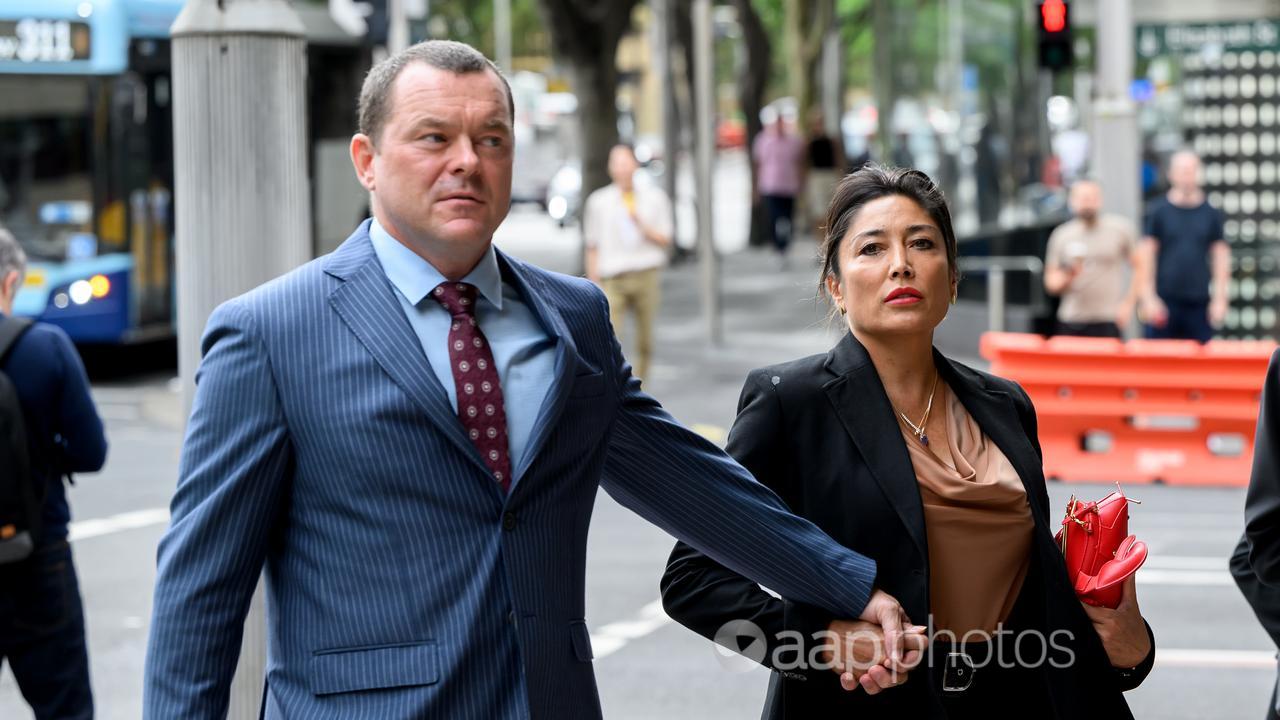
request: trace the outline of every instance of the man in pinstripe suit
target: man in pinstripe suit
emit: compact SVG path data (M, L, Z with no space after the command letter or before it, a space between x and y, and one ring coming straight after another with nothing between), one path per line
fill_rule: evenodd
M464 44L430 41L375 66L365 83L352 155L359 179L373 195L373 215L338 250L219 307L209 320L169 529L162 542L146 673L146 718L224 717L246 609L260 572L266 567L270 647L263 715L270 718L599 718L584 611L585 539L596 490L601 483L621 503L725 564L792 598L880 623L893 635L905 620L896 601L872 587L876 566L789 513L777 498L714 446L679 425L639 387L614 340L603 295L593 284L523 264L491 247L491 237L510 205L513 111L508 87L493 64Z

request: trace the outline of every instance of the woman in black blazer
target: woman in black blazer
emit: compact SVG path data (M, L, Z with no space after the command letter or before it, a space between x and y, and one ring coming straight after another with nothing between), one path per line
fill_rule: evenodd
M908 619L929 628L914 640L927 649L922 665L886 680L883 637L877 626L837 619L817 608L776 597L685 544L676 544L661 584L667 614L704 636L733 645L733 635L764 635L765 643L753 659L773 669L764 717L806 719L837 709L849 718L1132 718L1122 693L1140 684L1154 662L1154 638L1138 610L1132 577L1117 610L1084 606L1074 592L1053 534L1033 405L1019 385L952 362L932 348L932 335L956 297L956 241L945 200L931 180L917 171L868 166L841 181L828 212L821 284L851 329L830 352L753 371L746 382L726 450L789 505L845 545L877 562L876 588L898 599ZM732 621L754 622L760 634L736 624L734 633L721 632Z

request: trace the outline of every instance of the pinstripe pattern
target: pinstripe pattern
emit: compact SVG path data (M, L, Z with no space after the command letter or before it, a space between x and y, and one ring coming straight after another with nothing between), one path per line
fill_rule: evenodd
M169 529L162 541L146 674L146 718L223 718L246 608L261 567L267 570L270 645L266 718L584 718L600 718L583 605L587 527L600 483L623 504L727 565L794 599L854 615L866 604L875 564L831 542L809 523L788 514L774 495L708 442L674 422L657 403L643 394L621 357L601 293L587 281L549 273L500 255L505 275L557 340L555 375L510 496L504 500L457 419L373 254L365 224L337 251L221 306L209 320Z

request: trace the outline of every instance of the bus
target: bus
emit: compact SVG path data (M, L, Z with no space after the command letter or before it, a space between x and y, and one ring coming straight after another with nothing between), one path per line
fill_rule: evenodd
M0 0L0 217L0 224L16 236L29 257L28 272L15 300L14 314L57 325L80 345L124 345L169 338L175 334L174 197L171 66L169 31L185 0ZM298 6L308 33L308 109L313 118L307 131L314 186L313 208L324 208L325 197L346 199L343 223L353 225L366 195L352 189L353 178L337 182L315 177L317 171L340 178L338 157L355 125L355 97L371 55L361 39L343 34L321 6Z

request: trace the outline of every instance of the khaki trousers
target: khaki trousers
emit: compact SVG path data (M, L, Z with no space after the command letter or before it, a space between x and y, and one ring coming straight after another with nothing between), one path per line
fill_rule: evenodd
M634 364L634 374L643 379L648 377L653 345L653 326L660 302L660 269L655 268L646 270L624 273L601 280L601 285L609 304L611 321L625 354L624 327L628 312L634 314L636 326L636 352Z

